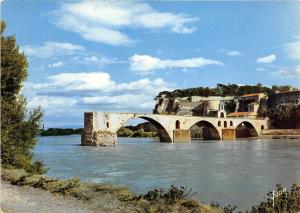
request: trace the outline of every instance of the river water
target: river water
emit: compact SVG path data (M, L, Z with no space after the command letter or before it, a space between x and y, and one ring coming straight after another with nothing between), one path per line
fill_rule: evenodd
M36 159L43 160L48 168L48 176L63 178L80 177L82 181L101 182L108 182L128 186L136 192L141 193L156 187L168 187L173 184L179 186L181 185L191 187L193 192L197 192L195 198L208 202L213 200L223 204L231 204L238 205L238 209L247 209L261 201L268 191L274 188L275 184L280 183L289 186L294 183L300 184L300 141L296 139L265 139L225 141L193 141L189 143L178 144L160 143L154 139L138 138L118 138L118 145L114 147L80 147L80 135L58 136L41 137L34 151Z

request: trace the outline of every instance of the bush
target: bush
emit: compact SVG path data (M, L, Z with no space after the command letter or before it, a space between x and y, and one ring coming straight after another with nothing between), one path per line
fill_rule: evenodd
M142 129L139 130L132 133L134 134L131 134L131 137L156 137L157 135L157 133L155 132L144 132L144 130Z
M217 202L213 201L210 202L210 207L218 208L222 208L224 213L230 213L234 212L237 207L236 205L232 206L230 204L226 205L223 207Z
M162 200L168 203L174 204L175 203L180 200L182 200L190 198L192 196L191 192L192 190L191 189L187 190L187 187L180 186L179 188L174 186L175 185L171 185L170 189L169 189L166 191L161 188L159 189L154 189L149 191L144 195L140 195L139 198L142 198L151 202L157 202Z
M194 200L189 200L182 202L182 204L181 205L187 208L198 208L199 206L199 202Z
M13 181L11 181L11 184L19 186L21 186L25 185L26 180L27 176L25 175L24 175L19 178Z
M42 176L40 176L38 180L34 182L31 182L31 185L36 188L40 188L46 190L50 189L49 188L49 184L58 180L50 178L49 178Z
M121 127L118 131L117 134L118 136L123 137L130 137L133 133L133 131L125 127Z
M50 188L50 191L54 193L58 193L63 195L67 195L71 193L71 192L74 188L78 188L80 185L80 179L78 178L72 178L74 179L64 180L55 181L49 184Z
M107 183L100 183L96 184L93 184L92 186L92 190L95 192L100 192L109 194L113 194L115 196L120 200L122 201L131 200L133 196L128 187L125 187L115 186L111 184Z
M47 170L44 166L43 162L39 161L36 161L32 164L31 164L28 170L29 173L32 174L39 174L39 175L43 174L47 172Z
M224 209L224 213L230 213L234 212L237 207L236 205L232 206L229 204L227 205L222 209Z
M266 201L262 201L261 203L257 205L252 207L251 212L252 213L281 213L283 212L296 213L300 211L300 188L297 184L293 184L290 190L287 190L286 193L281 193L283 192L283 188L281 184L277 184L275 188L275 194L279 194L278 195L274 200L274 207L273 204L273 192L271 191L267 193L267 199Z
M88 186L90 185L83 184L82 183L79 187L75 188L72 189L72 195L76 198L80 200L82 200L86 201L90 200L95 197L95 194L93 190L90 189L92 188Z
M1 176L2 180L12 183L18 181L22 176L26 176L28 175L26 171L23 169L2 169L1 174Z

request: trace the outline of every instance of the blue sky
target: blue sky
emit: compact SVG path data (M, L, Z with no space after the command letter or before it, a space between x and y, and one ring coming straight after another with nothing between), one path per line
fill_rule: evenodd
M153 99L159 91L201 86L213 87L218 83L254 84L261 83L265 85L292 85L300 88L300 2L220 2L168 1L159 2L107 1L29 1L4 0L1 4L2 19L7 22L7 35L15 34L19 45L29 59L29 77L24 87L24 94L28 100L29 107L42 106L44 111L44 122L46 127L82 126L83 111L120 111L151 112L154 105Z

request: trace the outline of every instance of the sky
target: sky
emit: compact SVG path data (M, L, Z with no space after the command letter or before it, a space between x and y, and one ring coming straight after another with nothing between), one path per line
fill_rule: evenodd
M7 0L1 0L1 19L7 23L6 35L15 35L21 51L29 58L29 76L24 86L23 93L27 99L29 109L41 106L43 110L45 127L83 127L83 112L88 111L142 112L151 112L156 102L152 99L161 91L203 86L213 87L219 83L254 84L261 83L268 86L277 85L291 85L300 88L300 1L278 2L265 1L261 2L235 1L228 2L172 1L105 1Z

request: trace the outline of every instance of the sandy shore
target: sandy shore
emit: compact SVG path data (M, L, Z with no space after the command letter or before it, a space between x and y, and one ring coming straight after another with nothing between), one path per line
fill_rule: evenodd
M87 205L75 199L70 198L66 198L60 195L55 195L49 192L34 188L26 186L22 187L12 185L8 183L2 182L1 185L1 209L3 213L50 213L88 213L97 212L88 208Z

